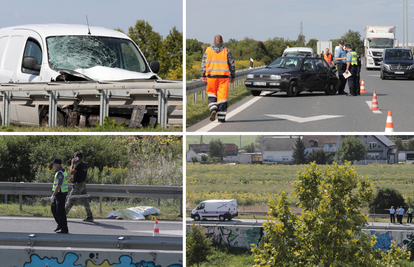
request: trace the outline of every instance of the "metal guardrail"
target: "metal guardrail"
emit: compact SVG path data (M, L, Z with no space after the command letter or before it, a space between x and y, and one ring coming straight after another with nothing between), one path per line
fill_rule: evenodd
M193 102L197 102L197 93L201 91L202 93L202 100L204 100L206 96L206 83L205 83L200 79L196 80L186 82L186 87L187 103L188 105L188 97L189 95L193 95ZM243 85L246 77L250 72L257 70L263 69L265 66L259 66L249 69L245 69L236 71L235 75L236 73L235 81L233 84L229 84L229 89L234 89L235 87L236 86Z
M126 81L112 82L72 82L60 83L56 82L44 83L8 83L0 84L0 97L3 103L2 112L2 126L8 126L10 122L9 118L10 104L33 105L38 104L49 105L49 127L53 127L57 125L57 104L69 105L73 104L86 105L100 105L100 124L102 127L105 116L109 116L109 105L158 105L158 121L164 129L167 125L167 112L168 104L181 105L183 96L183 82L161 80L159 81L155 80L152 82L144 81L124 82Z
M156 237L148 236L127 236L105 235L87 235L73 234L62 236L54 234L34 233L10 233L0 232L0 245L15 246L21 246L34 248L47 247L69 247L76 248L117 249L121 250L126 249L156 250L183 251L183 241L182 237L164 237L160 236Z
M89 184L87 186L87 192L93 197L99 197L100 203L100 213L102 213L102 198L107 197L144 198L145 197L150 198L159 198L180 199L180 214L182 217L182 210L183 188L182 186L155 186L121 185L90 184ZM22 195L38 195L51 196L52 183L27 183L5 182L0 182L0 194L9 195L19 195L20 210L22 210ZM69 190L71 190L72 186L70 183Z

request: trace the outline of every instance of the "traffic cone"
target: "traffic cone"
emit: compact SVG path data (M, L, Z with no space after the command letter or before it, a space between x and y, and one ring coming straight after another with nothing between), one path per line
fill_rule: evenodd
M379 106L378 108L378 103L376 93L376 91L374 91L373 96L371 107L370 109L371 111L374 110L380 111Z
M158 221L159 220L155 220L154 228L153 235L154 236L160 236L159 232Z
M365 87L364 80L363 78L360 86L360 93L368 93L365 91Z
M386 121L385 132L394 132L394 128L392 118L392 112L390 111L388 111L387 119Z

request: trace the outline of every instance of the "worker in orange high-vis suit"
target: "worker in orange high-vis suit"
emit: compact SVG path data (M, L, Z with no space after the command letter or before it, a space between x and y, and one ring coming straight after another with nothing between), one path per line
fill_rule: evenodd
M332 66L333 62L333 57L328 48L327 47L324 54L323 52L323 56L326 61L327 61L330 66Z
M229 85L229 77L232 84L235 79L235 71L234 58L229 49L223 46L223 40L221 35L216 35L212 46L207 48L202 60L201 67L203 81L207 83L206 91L208 95L208 99L210 112L210 120L213 121L216 119L216 114L219 122L225 122L227 110L227 105Z

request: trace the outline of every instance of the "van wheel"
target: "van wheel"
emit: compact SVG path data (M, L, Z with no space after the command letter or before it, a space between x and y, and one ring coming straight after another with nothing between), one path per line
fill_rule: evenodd
M296 96L300 93L298 93L299 89L298 91L298 86L296 82L294 81L292 81L289 86L287 93L287 95L291 97Z
M231 221L233 219L230 217L229 216L228 221Z
M219 218L220 221L225 221L225 217L222 215L220 215Z
M251 94L254 96L259 96L261 93L261 91L253 90L251 90Z
M199 221L200 220L200 216L199 215L195 215L194 219L195 221Z

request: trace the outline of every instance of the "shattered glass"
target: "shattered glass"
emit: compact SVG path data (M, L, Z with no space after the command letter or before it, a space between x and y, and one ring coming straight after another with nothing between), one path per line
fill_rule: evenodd
M138 72L146 72L147 68L144 59L135 46L130 40L126 39L95 36L56 36L47 38L48 55L50 64L53 69L68 69L72 70L81 69L86 69L98 66L123 69Z

